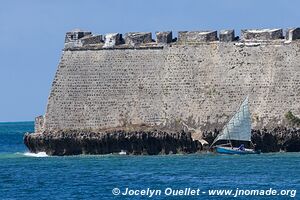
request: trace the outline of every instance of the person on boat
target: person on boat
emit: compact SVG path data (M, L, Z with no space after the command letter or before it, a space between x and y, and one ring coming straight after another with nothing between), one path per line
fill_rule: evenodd
M238 149L238 150L242 151L246 151L245 150L244 144L241 144Z

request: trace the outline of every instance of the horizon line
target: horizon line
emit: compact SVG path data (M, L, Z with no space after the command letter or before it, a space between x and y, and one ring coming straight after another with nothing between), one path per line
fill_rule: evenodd
M24 123L29 122L35 122L33 121L0 121L0 123L23 123L26 122Z

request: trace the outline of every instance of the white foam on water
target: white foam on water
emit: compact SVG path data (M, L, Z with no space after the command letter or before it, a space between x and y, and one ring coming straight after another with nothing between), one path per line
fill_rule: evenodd
M121 155L127 155L127 152L122 150L120 150L122 151L117 154Z
M28 152L24 153L25 156L34 157L47 157L49 156L45 153L47 152L43 152L33 153Z

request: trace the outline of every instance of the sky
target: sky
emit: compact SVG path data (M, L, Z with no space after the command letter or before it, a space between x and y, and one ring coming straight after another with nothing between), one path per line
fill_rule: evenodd
M300 26L300 0L253 0L249 1L237 0L149 0L146 1L140 0L51 0L0 0L0 122L27 121L33 121L36 116L42 115L46 112L47 101L51 86L64 44L65 32L78 28L90 31L96 34L103 34L113 32L123 33L138 31L147 31L151 32L172 30L175 36L177 31L192 30L211 30L234 29L238 35L240 30L246 28L287 28Z

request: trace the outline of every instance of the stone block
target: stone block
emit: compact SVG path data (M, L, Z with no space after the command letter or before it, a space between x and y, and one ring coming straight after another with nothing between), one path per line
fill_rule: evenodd
M234 41L235 37L235 33L234 30L221 30L219 36L220 41L223 42L229 42Z
M283 30L281 29L243 29L245 30L241 30L241 36L242 40L273 40L282 39L283 37Z
M156 42L159 43L164 44L171 43L172 41L172 33L171 31L167 31L165 32L156 32Z
M76 41L65 43L64 46L65 49L70 49L78 47L82 47L83 46L81 40L76 40Z
M131 46L135 46L139 45L143 43L151 43L152 41L152 33L150 32L129 32L131 33L126 33L125 36L125 44L127 44Z
M88 36L81 38L81 42L83 46L88 45L98 44L103 43L103 36L101 35L97 35L93 36Z
M300 28L290 28L286 30L286 36L285 34L286 40L295 40L300 39Z
M178 41L183 43L188 42L207 42L214 41L218 40L217 35L217 31L179 31L178 34Z
M39 133L42 132L43 132L44 128L44 116L39 116L35 118L35 132Z
M105 35L105 42L103 48L112 48L122 43L122 34L116 33L109 33Z
M76 41L84 37L92 34L91 32L87 31L83 31L79 29L76 29L71 31L66 33L65 39L65 43L72 42Z

